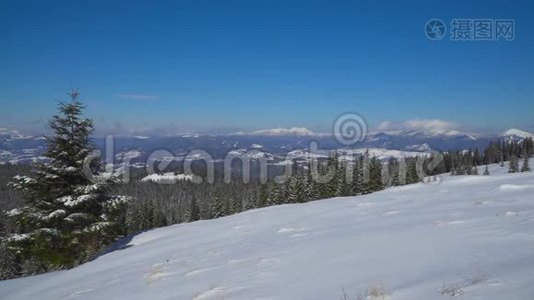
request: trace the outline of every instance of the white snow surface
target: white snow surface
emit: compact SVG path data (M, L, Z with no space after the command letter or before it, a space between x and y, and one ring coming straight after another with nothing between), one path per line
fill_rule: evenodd
M157 174L152 174L148 175L141 179L141 181L145 182L150 181L162 183L176 183L177 181L184 180L192 180L192 175L182 174L176 174L173 172L167 172L169 173Z
M492 164L489 176L442 176L440 181L398 187L363 196L328 199L301 204L274 206L217 219L176 225L149 231L136 236L122 249L104 255L91 262L70 270L0 282L0 299L214 299L319 299L341 299L344 290L353 300L373 287L383 287L388 294L384 299L451 299L451 295L441 295L444 287L460 288L464 294L457 299L534 299L534 172L507 174L507 169Z
M117 159L126 160L137 158L141 156L142 154L143 153L138 150L131 150L123 152L120 153L115 156Z

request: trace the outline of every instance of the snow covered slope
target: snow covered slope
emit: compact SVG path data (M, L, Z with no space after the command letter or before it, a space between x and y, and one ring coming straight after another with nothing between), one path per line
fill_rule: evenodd
M460 299L534 299L534 173L505 174L506 168L491 166L491 176L443 176L442 182L398 187L366 196L329 199L302 204L286 205L259 209L219 219L172 226L154 230L136 236L125 247L72 270L0 282L0 299L244 299L340 299L343 290L354 299L374 287L383 287L389 296L375 299L451 299L450 291L464 292Z

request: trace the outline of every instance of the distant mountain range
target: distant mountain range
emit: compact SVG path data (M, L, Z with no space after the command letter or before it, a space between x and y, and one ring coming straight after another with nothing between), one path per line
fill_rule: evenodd
M206 135L190 134L168 137L146 136L123 136L114 138L115 159L121 159L128 158L132 161L142 161L155 151L171 153L175 157L185 157L191 150L203 150L210 154L213 159L221 159L228 153L239 156L258 157L265 157L274 163L289 153L299 153L303 157L309 156L309 148L312 141L317 142L319 150L352 149L372 149L371 153L378 153L382 158L404 155L412 156L433 150L445 151L458 149L483 148L490 142L498 139L508 141L519 141L534 135L517 129L510 129L499 135L484 135L465 133L454 130L407 130L378 132L370 134L364 140L350 147L344 146L338 143L332 134L315 133L305 128L275 129L254 131L249 133L241 132L223 135ZM0 128L0 163L24 163L41 159L46 146L44 137L26 136L13 129ZM105 150L105 138L95 138L95 144L100 150Z

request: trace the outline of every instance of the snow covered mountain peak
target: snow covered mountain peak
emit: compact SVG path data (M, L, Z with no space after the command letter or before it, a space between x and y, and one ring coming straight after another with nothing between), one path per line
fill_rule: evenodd
M518 137L521 138L530 138L534 137L534 135L525 131L513 128L508 130L503 133L503 136L507 137L512 136Z
M306 128L302 127L294 127L290 128L279 128L260 130L254 131L248 134L253 135L274 136L292 135L303 136L312 136L316 135L316 133ZM243 134L247 134L245 133L240 133Z
M524 139L529 138L533 138L534 136L533 134L517 129L513 128L515 129L510 129L504 132L503 134L505 142L509 143L514 142L522 142Z

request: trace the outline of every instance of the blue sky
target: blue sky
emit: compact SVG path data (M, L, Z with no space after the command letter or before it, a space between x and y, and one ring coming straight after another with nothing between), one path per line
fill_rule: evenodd
M512 127L534 130L534 3L530 1L204 1L3 1L0 6L0 125L31 131L42 131L47 118L54 113L56 100L66 99L66 92L72 87L79 88L88 107L87 114L95 120L100 134L115 133L233 132L269 128L298 126L321 132L329 131L336 116L349 111L358 112L366 118L370 127L375 128L387 120L396 125L408 120L442 120L444 124L477 131L499 131ZM425 36L424 25L431 18L441 18L448 26L454 18L515 19L515 39L511 41L450 41L449 34L441 41L432 41Z

